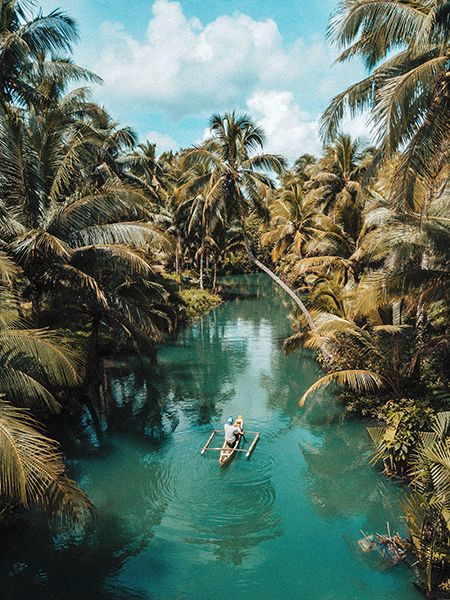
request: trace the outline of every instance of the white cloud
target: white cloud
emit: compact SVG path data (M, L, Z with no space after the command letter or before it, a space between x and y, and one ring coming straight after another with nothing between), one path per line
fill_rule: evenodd
M306 112L301 110L298 104L293 101L293 93L289 91L280 92L279 91L254 93L247 103L251 113L256 119L258 124L264 129L267 139L264 150L269 153L282 154L292 163L304 153L318 155L322 147L322 143L318 134L318 121Z
M146 136L146 139L151 143L156 144L156 154L159 155L166 151L170 151L177 152L180 148L179 144L169 135L160 133L156 131L149 131Z
M350 134L354 138L359 138L370 143L373 143L373 137L369 121L369 113L365 111L365 113L352 117L348 112L342 120L341 129L344 133Z
M102 27L101 54L93 69L103 77L105 85L100 94L118 104L129 103L143 106L147 112L158 112L176 121L190 116L205 117L215 112L244 109L247 101L252 95L270 90L293 90L296 102L305 110L311 110L313 106L326 105L330 97L330 90L342 91L342 67L338 71L323 69L333 61L332 51L321 41L299 39L286 50L276 23L271 19L259 21L237 12L232 15L221 15L204 27L197 18L186 19L179 1L157 0L152 6L153 16L148 25L145 41L138 41L126 32L120 23L105 22Z

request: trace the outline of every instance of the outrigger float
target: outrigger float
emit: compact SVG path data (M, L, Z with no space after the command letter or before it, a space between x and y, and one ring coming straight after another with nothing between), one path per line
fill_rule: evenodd
M235 443L230 445L226 440L221 447L209 447L209 445L216 433L223 433L223 431L217 430L213 430L207 442L200 453L204 454L206 450L211 450L220 451L219 460L220 465L222 466L229 462L236 452L246 452L246 457L248 458L255 446L260 435L260 432L244 431L242 429L243 423L243 419L241 415L235 420L234 425L243 431L238 436ZM239 446L241 438L245 438L245 434L250 434L255 435L249 448L247 449L240 449Z

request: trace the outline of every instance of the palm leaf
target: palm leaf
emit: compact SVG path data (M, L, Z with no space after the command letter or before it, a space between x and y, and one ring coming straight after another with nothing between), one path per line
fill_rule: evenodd
M43 503L52 520L58 524L78 529L84 526L95 517L95 510L84 492L64 475L64 463L55 443L37 430L37 423L24 411L13 407L3 400L0 400L0 493L2 497L27 506L32 503Z
M332 383L345 386L355 391L372 391L376 389L381 389L390 384L388 380L376 373L365 370L346 370L335 372L324 376L315 383L304 393L299 402L300 408L304 404L308 396L319 389L327 386Z

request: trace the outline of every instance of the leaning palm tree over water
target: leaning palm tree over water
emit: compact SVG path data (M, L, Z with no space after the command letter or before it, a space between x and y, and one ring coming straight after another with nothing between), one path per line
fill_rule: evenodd
M183 165L188 167L198 164L206 166L206 174L196 179L195 186L204 186L209 181L210 197L211 201L222 203L228 222L238 221L248 256L252 263L267 274L288 293L305 315L312 329L314 325L305 307L296 294L269 269L254 256L246 230L246 220L253 210L267 211L267 202L270 198L274 187L272 179L261 170L268 170L280 176L286 169L286 160L280 156L258 152L263 149L265 138L263 130L252 122L248 115L238 115L233 112L222 115L214 115L210 121L210 137L201 145L187 150L184 156Z

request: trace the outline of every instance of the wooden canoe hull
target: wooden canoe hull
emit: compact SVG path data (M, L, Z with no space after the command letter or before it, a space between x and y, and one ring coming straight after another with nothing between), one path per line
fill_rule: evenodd
M236 450L239 446L242 435L238 435L237 441L235 443L231 448L225 440L222 447L220 452L219 461L220 465L222 466L229 462L234 455ZM234 425L237 427L243 428L243 419L239 418L235 420Z

